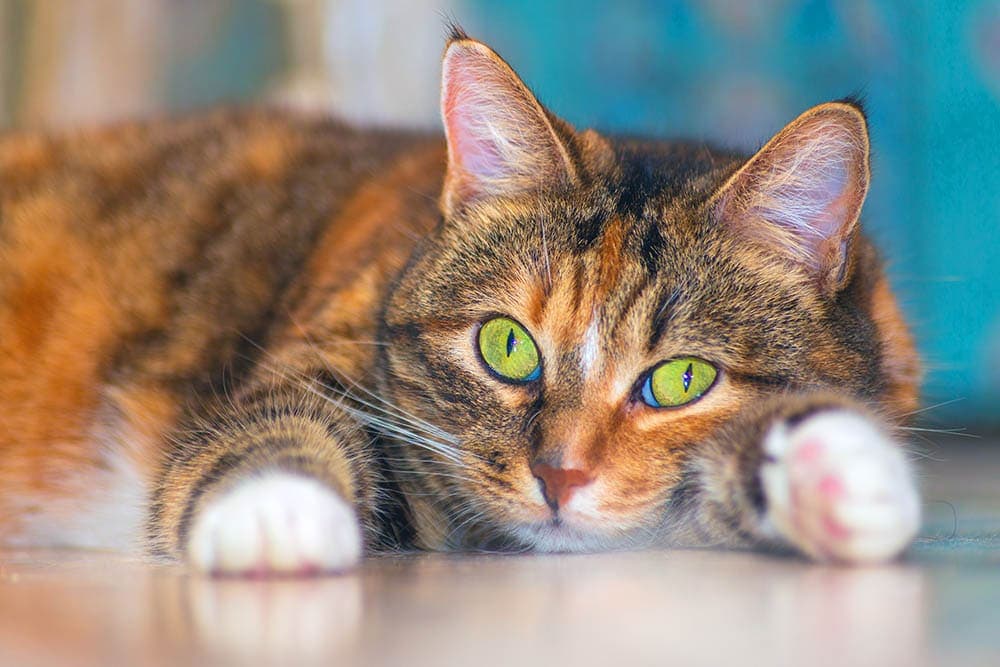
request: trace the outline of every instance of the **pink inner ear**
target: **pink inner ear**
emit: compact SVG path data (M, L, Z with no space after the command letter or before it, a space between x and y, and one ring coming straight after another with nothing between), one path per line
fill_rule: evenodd
M448 70L443 103L443 111L452 157L457 166L474 180L481 179L490 181L504 177L503 162L496 139L490 127L486 97L476 92L475 85L488 86L492 83L484 77L477 78L472 66L453 66Z
M509 67L486 47L474 42L461 42L450 45L443 63L442 111L449 148L449 164L447 198L457 200L484 195L508 195L536 186L541 182L566 173L561 147L543 110Z
M837 155L818 155L806 154L805 159L793 160L792 170L782 176L784 183L778 182L772 195L776 204L769 212L769 219L787 227L800 229L804 237L828 238L839 230L844 214L844 197L848 195L849 166Z
M866 192L864 161L866 157L863 139L859 140L839 118L818 116L798 127L756 157L739 199L747 231L779 247L785 254L817 270L828 260L831 247L839 247L851 230Z

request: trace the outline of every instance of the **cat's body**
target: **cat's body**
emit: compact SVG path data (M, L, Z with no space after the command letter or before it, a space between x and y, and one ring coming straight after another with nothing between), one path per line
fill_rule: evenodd
M362 546L575 550L650 544L790 545L820 559L865 560L894 556L912 536L918 516L913 483L884 419L900 419L915 408L918 373L915 353L873 249L855 227L868 182L864 118L849 104L826 105L804 115L752 160L690 144L614 140L570 129L542 109L499 58L477 43L457 35L446 56L444 107L448 141L416 134L354 130L330 121L278 113L220 113L60 138L13 134L0 142L0 541L142 549L222 572L326 570L355 563ZM713 369L703 395L675 409L652 407L647 380L668 359L691 359ZM483 350L483 326L511 321L504 364L516 352L515 325L538 354L532 374L504 377ZM812 214L803 239L782 217ZM781 163L800 165L772 184ZM746 221L772 213L768 227Z
M445 146L440 139L408 134L353 130L333 121L272 112L217 112L187 119L161 121L63 137L15 134L0 141L2 216L0 247L4 270L0 280L0 376L4 377L0 445L7 463L0 465L0 531L9 538L59 544L66 536L51 531L50 511L66 512L100 496L108 469L116 473L116 483L153 479L172 432L220 396L244 385L319 341L330 342L329 361L346 374L371 382L381 298L412 250L415 241L437 225L436 197L444 174ZM124 532L140 540L144 527L133 525L129 531L106 527L92 533L94 545L121 548ZM132 500L145 495L137 488L126 494ZM141 517L141 506L121 518ZM101 539L109 528L114 540Z

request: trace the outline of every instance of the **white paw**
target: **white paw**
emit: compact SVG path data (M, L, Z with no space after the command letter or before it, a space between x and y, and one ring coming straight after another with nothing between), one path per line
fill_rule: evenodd
M791 428L784 422L774 425L766 437L764 447L768 458L762 468L762 482L768 506L768 518L782 536L806 554L819 560L859 563L884 561L900 555L918 531L920 517L919 500L914 479L901 447L871 421L858 414L843 410L820 412Z
M200 571L229 575L309 574L346 569L358 563L361 555L362 538L356 513L336 492L312 478L283 472L276 472L245 480L210 501L199 513L195 521L188 546L188 557L191 564Z

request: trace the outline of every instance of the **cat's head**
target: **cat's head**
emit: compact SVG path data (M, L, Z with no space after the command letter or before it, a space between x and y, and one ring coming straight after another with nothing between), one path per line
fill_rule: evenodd
M748 160L699 145L617 139L575 130L543 108L510 67L486 45L459 35L448 44L443 65L442 109L448 144L448 167L441 200L443 222L420 247L389 299L384 319L381 391L406 417L396 456L409 475L408 484L445 509L452 524L441 527L441 540L459 538L468 527L541 550L574 550L614 546L657 533L687 457L726 420L763 397L791 388L836 387L901 411L913 407L915 370L908 338L871 248L858 231L858 217L869 185L869 147L865 115L851 102L826 103L802 114Z

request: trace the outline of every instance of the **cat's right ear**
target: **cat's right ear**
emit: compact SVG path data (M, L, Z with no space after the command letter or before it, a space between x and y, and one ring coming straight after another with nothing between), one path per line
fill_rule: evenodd
M859 215L869 187L869 144L866 119L860 107L850 101L822 104L807 111L783 129L729 179L713 199L715 211L731 228L745 238L765 245L811 274L825 292L834 292L844 284L851 270L851 246L856 235Z
M443 59L441 109L448 146L448 163L442 203L445 214L449 215L465 204L490 197L514 195L550 184L573 181L575 171L566 147L545 110L508 64L487 46L461 35L449 42Z

